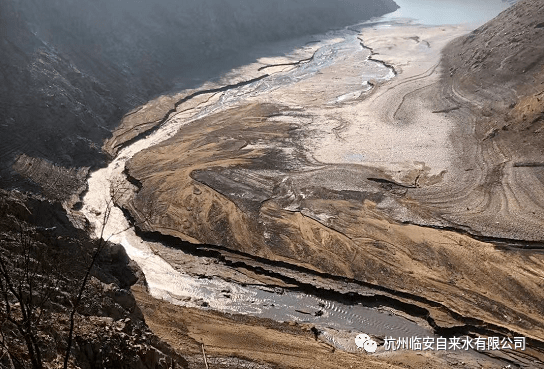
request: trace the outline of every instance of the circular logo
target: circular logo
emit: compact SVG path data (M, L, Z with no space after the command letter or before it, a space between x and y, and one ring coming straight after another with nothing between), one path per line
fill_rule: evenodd
M365 351L366 351L370 353L374 353L377 349L377 344L376 342L372 340L369 340L364 343L364 347Z
M369 340L370 340L370 337L366 334L360 334L356 336L355 341L356 346L360 348L364 348L364 343Z
M358 334L355 338L355 343L358 348L362 348L366 351L372 353L376 351L377 349L377 343L373 340L367 334L361 333L363 334Z

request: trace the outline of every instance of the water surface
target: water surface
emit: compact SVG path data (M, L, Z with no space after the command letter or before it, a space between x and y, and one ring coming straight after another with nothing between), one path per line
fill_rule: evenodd
M410 18L414 20L418 23L429 25L464 24L477 27L493 18L517 1L515 0L394 0L400 7L398 10L383 17L384 19L403 18Z

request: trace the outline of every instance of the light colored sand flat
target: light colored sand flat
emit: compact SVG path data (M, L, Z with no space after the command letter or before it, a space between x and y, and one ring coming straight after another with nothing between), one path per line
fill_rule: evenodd
M353 163L374 166L385 170L395 179L401 182L415 170L419 172L427 170L431 176L450 169L452 153L449 138L452 121L442 114L435 114L424 98L419 98L421 92L438 81L440 74L439 62L441 49L447 42L465 32L464 27L444 27L398 26L367 29L361 35L364 45L373 49L374 58L395 66L398 75L355 103L345 104L322 110L318 108L309 110L317 117L312 128L316 132L308 140L306 145L313 156L322 163Z

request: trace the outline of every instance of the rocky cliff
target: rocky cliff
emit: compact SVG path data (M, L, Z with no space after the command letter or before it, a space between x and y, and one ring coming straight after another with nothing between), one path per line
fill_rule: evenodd
M27 368L32 361L34 367L53 368L62 367L67 345L71 311L97 242L91 240L82 232L73 228L60 205L36 197L0 190L0 288L3 297L0 303L1 338L0 357L0 368ZM168 345L156 337L149 329L130 289L137 281L144 289L145 279L136 264L130 260L121 246L108 244L103 247L86 286L74 318L74 337L69 364L73 368L161 368L186 367L186 361ZM32 342L32 355L28 343Z

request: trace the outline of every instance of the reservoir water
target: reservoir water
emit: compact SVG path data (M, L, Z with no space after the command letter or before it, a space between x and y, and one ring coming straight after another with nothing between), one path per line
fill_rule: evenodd
M383 17L384 19L405 18L409 18L418 23L429 25L465 24L476 27L488 21L513 4L516 0L410 0L394 0L400 7L398 10Z

